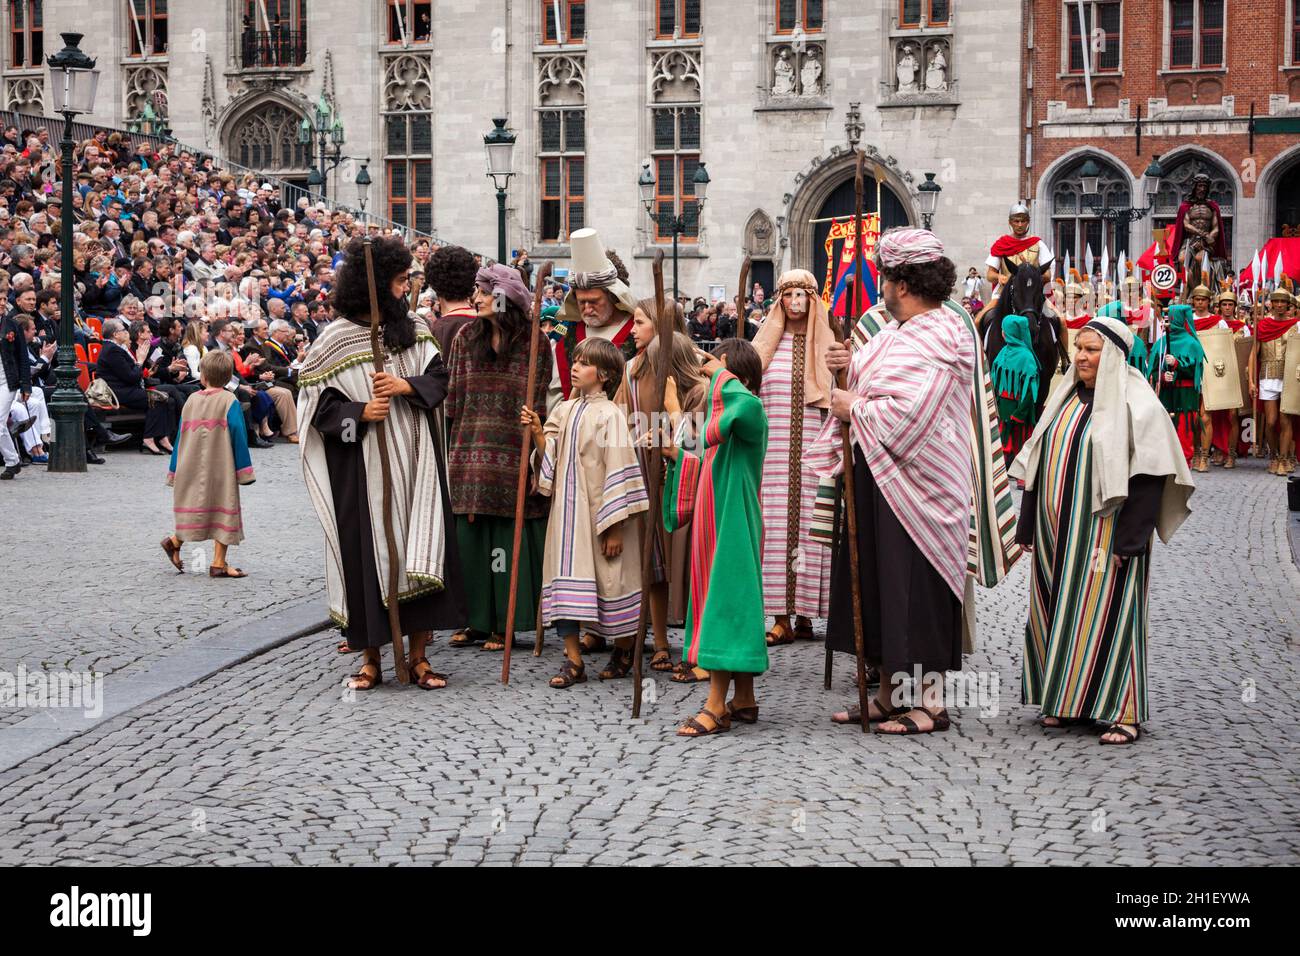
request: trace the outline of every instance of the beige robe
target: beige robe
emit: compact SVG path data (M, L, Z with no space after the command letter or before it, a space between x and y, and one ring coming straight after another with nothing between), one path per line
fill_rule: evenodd
M602 395L571 399L555 407L544 427L545 443L538 466L538 490L552 499L543 564L542 611L544 624L552 625L559 620L577 620L584 630L611 639L636 635L641 601L641 521L626 520L647 510L650 505L623 409ZM623 551L615 558L605 557L600 535L621 522Z

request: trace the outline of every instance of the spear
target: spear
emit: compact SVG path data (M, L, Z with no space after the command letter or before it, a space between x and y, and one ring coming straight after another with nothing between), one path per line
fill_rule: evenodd
M651 408L642 410L648 414L654 439L647 456L647 476L649 507L645 524L646 532L642 545L642 590L637 632L633 648L633 695L632 718L639 717L641 709L643 649L649 613L650 586L653 579L653 547L662 526L662 442L659 438L659 418L662 414L667 380L670 368L675 328L673 317L668 309L665 297L663 271L664 251L656 249L652 265L655 291L655 317L657 362L653 362L654 388ZM643 361L650 362L652 357L647 346ZM664 561L670 557L665 546ZM629 383L633 389L636 383Z
M518 597L519 565L531 445L530 427L525 424L522 428L520 459L517 485L507 617L501 681L508 685L512 646L514 639L514 620ZM539 323L544 286L552 267L552 262L542 262L536 277L532 311L528 324L529 340L529 355L524 404L531 406L536 386L536 371L540 330Z
M862 732L869 733L869 715L861 601L861 591L855 498L854 464L849 422L841 422L841 439L843 463L843 500L849 549L851 594L859 705ZM855 195L854 276L852 306L843 325L836 328L840 341L849 347L851 330L862 310L861 300L863 260L863 206L865 153L858 150L854 181ZM847 389L847 369L841 369L837 374L837 387Z
M381 468L382 494L382 514L388 561L387 574L387 611L393 647L395 671L401 684L409 683L410 678L405 655L400 619L397 546L393 524L392 507L393 492L386 431L386 419L372 423L376 435ZM380 311L374 271L371 236L362 240L370 306L370 341L375 373L384 372L385 356L381 348L380 323Z
M751 257L746 255L741 265L736 300L738 335L741 339L749 340L746 312L745 306L748 300L748 279L752 263Z

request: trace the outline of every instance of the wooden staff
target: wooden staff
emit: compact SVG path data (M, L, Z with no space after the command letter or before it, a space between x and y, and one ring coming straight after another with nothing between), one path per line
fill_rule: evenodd
M386 431L386 419L371 423L376 435L381 468L383 521L388 561L387 586L387 610L393 648L395 671L400 684L408 684L410 679L404 648L399 605L398 555L392 515L393 490ZM384 371L385 357L381 348L380 325L380 310L376 287L372 250L372 239L367 236L363 241L364 257L370 305L370 339L374 368L377 373Z
M647 479L649 502L641 559L642 571L642 590L637 632L633 648L633 694L632 717L639 718L642 695L643 646L649 615L649 595L653 580L653 548L662 523L662 476L663 464L662 443L659 438L658 417L663 411L666 383L670 368L675 329L674 316L669 311L665 296L663 273L664 252L657 248L652 265L655 290L656 314L655 321L658 361L650 365L654 375L654 390L651 408L640 410L648 414L651 424L652 444L647 457ZM642 361L651 362L648 346ZM669 548L665 547L664 562L670 559ZM637 383L629 382L629 388L635 388Z
M413 312L417 311L418 307L418 301L424 277L423 272L419 270L412 270L410 275L411 283L411 287L409 299L409 310Z
M752 263L751 257L747 254L744 258L740 271L736 300L738 334L741 339L749 340L746 313L746 306L749 298L748 289L748 281Z
M851 593L859 704L862 732L869 733L869 716L862 614L855 494L854 465L850 426L847 421L841 423L841 433L843 464L843 499L849 548ZM862 242L865 153L858 151L854 182L855 191L854 282L852 307L843 325L837 329L846 348L851 346L851 328L861 310L862 271L864 267ZM837 374L837 387L847 389L847 369L841 369Z
M514 639L514 620L518 597L519 567L525 503L532 446L530 427L523 424L515 510L507 617L501 681L508 685L512 646ZM550 276L552 263L548 261L542 264L536 275L531 316L528 322L529 342L529 355L524 404L531 407L536 384L536 371L540 330L541 301L544 293L545 280Z

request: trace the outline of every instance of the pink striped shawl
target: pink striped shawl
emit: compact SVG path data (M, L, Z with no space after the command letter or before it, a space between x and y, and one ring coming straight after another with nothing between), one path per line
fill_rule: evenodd
M975 367L974 341L959 316L942 307L916 316L900 326L886 327L853 355L848 378L849 389L861 396L854 404L850 430L855 444L860 448L887 503L928 560L961 600L967 571L971 499L970 398Z

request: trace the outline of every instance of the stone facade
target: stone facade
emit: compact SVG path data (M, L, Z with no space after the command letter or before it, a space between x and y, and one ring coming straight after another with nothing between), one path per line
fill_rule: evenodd
M45 0L45 53L55 51L59 31L77 29L103 72L95 122L121 126L148 101L166 112L176 139L292 180L306 181L307 157L283 136L323 96L346 126L345 154L371 160L368 211L435 228L441 237L492 255L496 247L496 202L484 169L482 138L498 114L519 134L507 211L508 245L567 266L566 232L587 224L624 255L638 288L647 289L654 247L671 248L640 204L637 180L643 159L653 158L662 192L668 173L688 181L697 161L705 162L712 184L697 228L687 202L690 231L680 244L680 288L695 295L720 284L731 297L746 247L760 278L793 266L814 268L825 230L807 220L851 211L852 164L845 124L852 109L860 119L860 138L883 182L886 222L920 222L915 187L932 171L943 188L934 224L960 268L980 262L1020 189L1020 65L1008 38L1020 35L1020 13L1004 0L801 0L793 4L769 0L589 0L584 5L560 0L563 44L548 24L554 4L540 0L405 2L395 7L386 0L223 0L169 5L165 53L133 57L133 49L153 50L150 23L131 18L131 0ZM10 103L42 93L41 71L20 71L5 63L5 90ZM329 196L353 204L355 160L330 174ZM287 16L284 36L265 30L261 9ZM249 9L265 42L249 47L242 21ZM867 210L875 206L875 189L868 180ZM792 8L799 23L780 22ZM919 10L920 23L899 23Z

